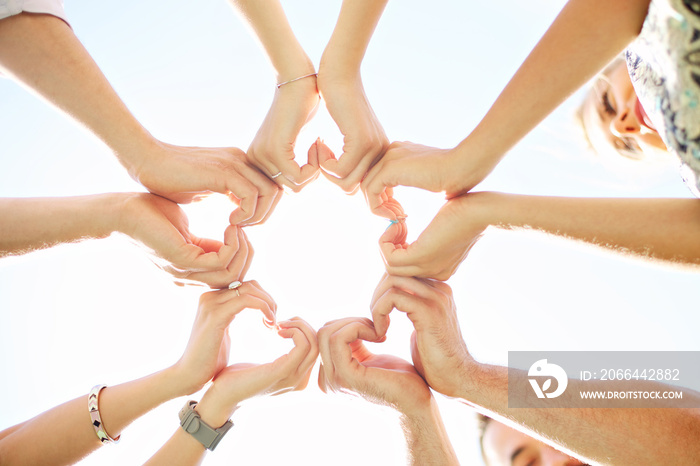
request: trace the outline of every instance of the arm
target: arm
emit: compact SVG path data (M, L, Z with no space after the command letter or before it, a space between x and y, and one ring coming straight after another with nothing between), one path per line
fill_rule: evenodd
M206 293L202 296L190 339L182 358L173 366L152 375L130 382L103 389L99 397L99 410L104 428L112 438L116 438L132 421L166 401L198 391L218 372L226 366L229 344L227 326L239 312L246 308L258 309L262 311L266 319L274 322L276 308L274 302L255 282L247 282L238 289L241 296L230 290ZM40 464L50 457L55 464L74 463L101 445L93 428L87 406L87 396L73 400L50 410L16 427L8 428L9 433L0 433L0 464Z
M487 227L491 226L510 230L529 229L581 241L621 253L658 260L684 264L700 265L700 245L697 240L700 230L700 200L694 199L574 198L518 195L489 192L480 192L463 195L448 201L417 240L409 245L405 243L406 233L399 225L392 226L381 238L381 248L389 273L397 275L427 277L445 280L451 276Z
M384 334L389 324L388 315L394 309L405 312L414 325L415 333L412 342L412 354L415 366L432 388L448 396L459 398L490 413L529 434L543 438L548 443L572 452L583 458L607 464L659 464L671 457L679 464L691 464L700 452L696 440L700 434L700 411L696 409L665 408L661 409L602 409L580 408L552 409L508 408L508 368L478 363L470 356L461 334L451 290L445 283L404 277L385 276L377 288L372 301L372 312L378 334Z
M18 255L59 244L106 237L115 232L123 233L140 243L159 267L173 275L177 281L206 283L211 286L221 288L236 280L242 280L250 265L254 253L242 229L230 226L225 232L223 242L197 237L190 232L187 217L177 204L156 195L143 193L116 193L99 195L59 198L0 198L0 249L0 257L8 255Z
M35 92L86 127L112 149L129 174L152 192L177 202L189 202L211 192L231 194L240 202L240 207L230 215L231 224L260 222L265 220L279 199L281 192L276 186L256 169L248 164L245 154L234 148L194 148L173 146L156 140L133 116L111 86L99 68L71 30L62 20L48 15L22 13L0 21L0 70Z
M281 173L274 181L291 189L296 192L318 176L318 160L315 154L315 144L309 152L308 163L301 167L296 164L294 150L296 138L303 127L314 116L319 100L314 66L294 35L279 0L229 0L234 7L251 28L261 43L275 71L277 83L288 83L277 87L272 105L266 117L248 150L248 157L264 173L271 176ZM289 81L303 76L307 77L289 83Z
M241 402L256 395L275 394L304 389L308 383L311 371L318 356L318 346L314 330L305 322L297 317L279 324L279 335L293 340L294 348L287 354L270 363L261 365L245 364L235 364L225 368L216 376L212 385L195 408L205 423L214 428L219 428L227 421ZM151 465L195 465L201 462L206 452L205 447L181 428L179 428L165 444L146 464Z
M521 66L476 128L456 148L445 150L399 142L372 170L362 186L370 206L375 213L384 216L389 215L381 206L386 189L399 185L409 185L436 192L444 191L450 196L469 191L486 177L513 146L568 97L591 78L624 49L639 33L647 13L649 0L635 0L620 2L609 2L605 0L570 0ZM425 169L426 163L437 170L434 174Z
M344 0L336 26L321 59L318 76L318 87L331 116L335 121L344 137L343 152L338 160L328 148L319 149L319 159L324 175L348 193L356 191L368 170L381 158L389 144L388 140L381 125L373 111L365 94L361 76L361 63L370 40L388 0Z
M350 390L372 402L390 406L401 413L401 423L406 438L410 463L415 465L432 464L458 464L457 460L446 432L436 403L427 385L411 364L395 356L371 354L361 341L379 342L385 339L377 337L374 327L367 319L347 318L328 323L319 330L319 346L322 362L319 372L319 386L324 392Z

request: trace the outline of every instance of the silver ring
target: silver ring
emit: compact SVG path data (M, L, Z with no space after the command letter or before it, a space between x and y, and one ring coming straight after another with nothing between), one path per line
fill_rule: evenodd
M275 179L282 175L282 172L281 171L275 174L270 176L271 179Z

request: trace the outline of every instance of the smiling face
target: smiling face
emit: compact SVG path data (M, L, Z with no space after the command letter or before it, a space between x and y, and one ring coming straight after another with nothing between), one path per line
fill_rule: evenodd
M646 155L668 150L640 103L628 75L624 60L618 59L603 72L594 82L591 90L587 95L581 110L582 121L588 137L594 149L600 153L610 152L610 149L629 158L642 159Z
M527 435L494 420L489 420L485 428L482 443L484 457L488 466L582 466L586 464L575 459Z

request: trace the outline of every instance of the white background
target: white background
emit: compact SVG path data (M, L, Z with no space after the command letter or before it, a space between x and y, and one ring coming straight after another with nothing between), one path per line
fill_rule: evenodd
M96 383L118 384L159 370L178 360L187 340L201 288L177 288L128 240L117 236L0 260L0 424L1 430L84 393ZM700 350L694 288L698 283L697 273L637 261L533 233L489 231L450 281L460 313L462 332L472 353L481 361L506 364L507 350ZM247 147L267 111L274 91L274 77L260 47L224 1L149 0L140 2L69 0L65 8L74 30L137 118L157 137L173 144ZM367 94L390 139L451 148L471 131L564 3L553 0L478 2L395 0L388 5L364 60L363 76ZM360 195L348 197L322 177L298 195L286 195L267 224L247 229L257 254L247 278L258 280L277 300L280 320L299 314L318 329L326 321L345 316L369 316L369 300L383 269L376 242L388 222L371 215ZM394 412L342 395L325 395L312 383L305 392L249 401L234 414L234 427L207 464L389 465L405 463L403 437ZM0 80L0 195L22 197L71 195L140 190L100 141L10 80ZM576 95L518 146L478 189L534 194L582 196L691 196L672 167L648 169L632 165L610 172L588 150L572 119L581 95ZM101 449L83 462L98 466L143 463L178 428L177 414L184 398L164 404L126 429L119 445ZM283 3L299 39L316 65L337 18L340 0L288 0ZM260 315L248 310L234 322L231 361L269 362L290 346L262 326ZM480 461L472 412L465 405L438 396L451 440L463 465ZM214 198L186 208L194 233L220 239L231 207L226 200ZM409 215L410 238L415 238L444 201L437 195L403 188L396 193ZM323 108L297 141L300 156L319 135L339 154L342 139ZM404 316L395 315L387 342L371 349L410 358L408 340L411 330Z

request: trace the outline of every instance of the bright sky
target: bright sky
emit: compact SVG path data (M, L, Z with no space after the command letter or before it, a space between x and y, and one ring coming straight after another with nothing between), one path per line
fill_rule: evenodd
M0 430L86 392L96 383L119 384L164 368L179 359L188 337L201 288L177 288L141 252L121 236L0 260L0 365L2 369ZM465 341L478 360L506 364L507 350L700 350L697 336L700 320L693 310L698 274L620 257L535 234L491 231L481 240L449 284L453 287ZM172 144L247 147L267 111L274 91L274 78L261 49L224 0L197 1L101 2L67 0L67 13L75 31L130 109L154 135ZM564 3L553 0L486 2L395 0L388 5L363 64L363 77L367 94L390 139L453 147L474 127ZM286 195L268 223L247 230L257 253L247 279L257 279L277 300L280 320L299 314L317 329L327 321L346 316L369 316L369 300L383 270L376 242L388 222L371 215L361 196L349 197L322 178L297 195ZM205 464L404 465L403 439L395 413L347 396L322 394L313 382L305 392L250 401L234 414L234 428ZM139 190L101 142L14 83L0 80L0 196L56 196ZM578 94L514 149L494 173L478 188L518 193L583 196L691 196L672 167L649 170L632 166L610 172L589 152L572 121ZM141 464L178 428L177 412L185 400L177 399L149 413L126 430L119 445L103 448L81 463L88 465ZM335 23L341 0L284 1L284 5L296 34L316 65ZM269 362L289 347L261 324L260 316L248 310L233 323L231 362ZM463 465L479 463L473 416L463 404L438 396L449 435ZM220 239L231 207L226 200L216 198L186 208L194 232ZM416 237L443 203L439 195L404 189L396 194L408 212L411 239ZM339 154L342 140L323 108L297 141L300 156L319 135ZM408 320L396 314L386 343L371 348L410 359Z

